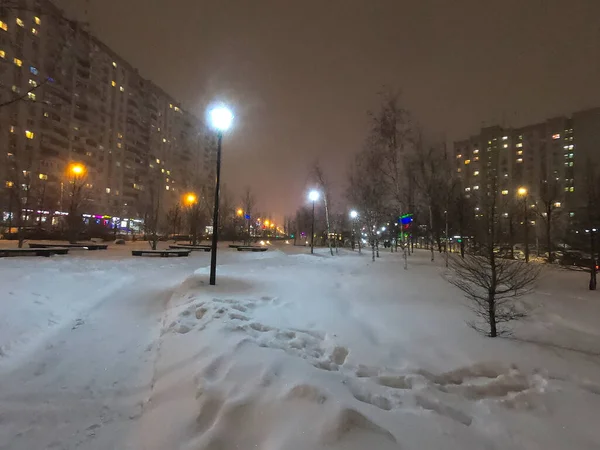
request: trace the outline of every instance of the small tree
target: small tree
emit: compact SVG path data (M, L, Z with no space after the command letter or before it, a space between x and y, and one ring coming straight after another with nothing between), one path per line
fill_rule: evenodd
M153 250L156 250L158 245L159 237L158 233L161 207L161 195L162 190L159 189L154 182L151 182L149 186L148 196L146 210L144 217L144 230L146 239Z
M314 163L312 169L312 173L322 193L324 203L325 211L326 226L327 238L327 242L332 257L333 255L333 250L330 236L331 236L330 206L331 200L331 188L325 176L322 168L318 161Z
M174 206L170 208L167 214L166 220L168 225L169 234L176 235L180 234L182 223L183 215L181 206L179 202L174 205Z
M559 218L560 208L562 205L561 201L564 191L562 185L555 179L548 180L544 179L540 185L540 202L541 210L537 210L539 215L543 221L545 226L545 231L546 243L548 254L547 261L551 264L554 260L553 245L553 234L556 222Z
M482 244L480 253L476 255L467 255L463 258L453 254L450 260L450 269L452 276L448 278L449 282L459 288L471 302L471 308L479 320L468 323L471 327L492 337L508 333L503 324L522 318L526 315L526 310L518 308L517 299L530 292L539 274L539 267L508 259L498 258L497 254L499 238L499 196L497 179L491 170L487 180L487 188L481 191L482 217L480 221L479 240ZM481 324L482 320L490 330L488 331Z

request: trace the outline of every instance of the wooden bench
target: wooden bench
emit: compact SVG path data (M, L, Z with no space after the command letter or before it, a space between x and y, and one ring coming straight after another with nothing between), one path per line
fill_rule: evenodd
M169 248L172 249L184 249L193 251L196 250L200 251L209 252L211 251L211 246L205 245L170 245Z
M92 243L88 244L82 243L77 243L75 244L60 244L60 247L67 248L82 249L86 249L91 251L94 250L108 250L108 244L98 244ZM32 243L28 243L29 247L33 249L55 248L57 246L54 244L48 244Z
M132 256L152 256L169 257L173 256L182 257L188 257L192 250L180 249L170 249L168 250L132 250Z
M244 246L241 244L229 244L229 248L237 249L238 248Z
M260 252L264 252L268 250L268 247L245 246L244 246L238 246L237 249L239 251L245 251Z
M49 257L53 255L65 255L69 253L69 248L59 247L50 247L41 249L33 248L20 248L4 249L0 249L0 257L6 257L29 256L40 256Z

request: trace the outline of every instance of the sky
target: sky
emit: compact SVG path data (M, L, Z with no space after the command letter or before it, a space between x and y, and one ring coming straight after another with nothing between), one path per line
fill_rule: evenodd
M237 122L223 142L223 181L238 199L245 185L253 188L261 211L271 211L276 218L293 212L306 201L306 194L311 185L309 166L320 160L339 205L345 190L349 162L361 148L369 128L367 111L378 109L379 93L387 87L401 92L403 102L431 139L451 141L475 134L482 125L518 126L600 105L600 0L166 0L56 0L57 4L79 19L88 21L93 33L197 116L204 117L203 107L214 98L232 103Z

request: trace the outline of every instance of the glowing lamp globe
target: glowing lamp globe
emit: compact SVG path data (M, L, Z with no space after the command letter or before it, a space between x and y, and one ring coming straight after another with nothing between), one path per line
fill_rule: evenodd
M319 192L314 190L309 193L309 200L313 202L317 201L319 198Z
M358 216L358 212L354 210L353 209L350 213L350 217L353 219L356 219Z
M209 115L211 126L218 131L223 132L228 130L231 126L233 119L233 115L231 111L226 107L220 106L221 107L216 107L210 110Z

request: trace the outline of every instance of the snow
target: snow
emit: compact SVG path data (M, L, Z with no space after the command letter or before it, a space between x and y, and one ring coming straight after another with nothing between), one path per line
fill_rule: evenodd
M597 413L600 409L600 294L587 291L586 274L548 267L524 305L532 311L529 319L516 325L511 338L488 339L465 325L472 317L460 292L445 281L446 271L440 257L432 264L427 252L416 251L405 272L401 255L384 252L374 264L367 255L343 250L333 258L322 248L312 257L305 248L280 245L264 253L242 253L222 247L219 256L218 286L208 286L209 253L194 253L188 258L164 259L127 257L132 245L103 252L83 252L65 257L0 259L0 369L3 373L0 408L0 448L99 448L224 450L242 448L310 450L315 449L596 449L600 447Z

